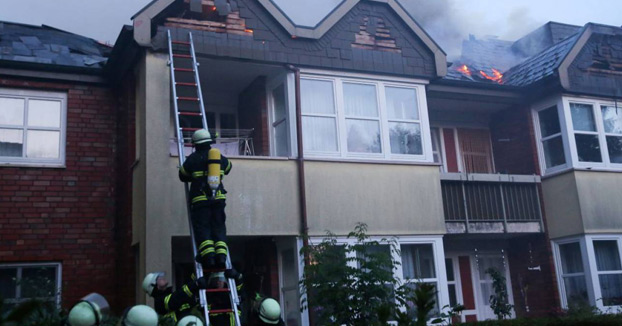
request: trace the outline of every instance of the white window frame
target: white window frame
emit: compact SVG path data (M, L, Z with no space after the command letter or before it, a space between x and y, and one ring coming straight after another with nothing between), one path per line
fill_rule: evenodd
M561 258L558 245L576 242L580 242L582 259L588 294L589 304L595 306L603 313L613 313L622 310L622 305L614 306L604 306L602 299L602 293L599 279L599 275L608 274L620 274L620 271L598 271L593 241L616 241L618 248L618 253L622 262L622 234L600 234L598 235L588 235L568 238L552 241L554 258L556 267L558 287L560 294L562 308L567 309L568 305L565 289L562 278L562 271Z
M308 113L302 113L303 118L307 116L329 117L336 118L337 151L333 152L305 150L305 156L315 158L360 159L402 161L412 161L433 163L432 149L425 86L428 82L423 80L404 78L398 78L351 73L336 73L327 71L308 69L303 69L301 79L331 81L333 84L335 115ZM377 105L379 113L378 118L381 137L381 153L352 153L347 151L347 136L346 119L343 94L343 83L368 84L374 85L376 89ZM421 132L422 155L397 154L391 154L389 122L398 122L419 123ZM387 110L385 88L391 87L412 89L416 92L419 120L413 120L389 119ZM368 119L356 117L356 119Z
M32 268L55 267L56 269L56 285L55 302L58 308L60 306L61 302L62 268L62 263L5 263L0 264L0 269L17 269L17 278L21 280L22 270L24 268ZM21 285L17 284L16 287L16 298L9 299L5 298L5 303L14 303L18 304L29 300L32 298L21 298Z
M533 126L536 137L536 143L537 147L541 174L546 175L556 173L569 169L571 166L571 159L568 147L568 136L566 120L561 97L554 97L541 102L532 107L532 116ZM546 167L546 163L539 118L539 112L550 108L555 106L557 110L562 140L562 145L564 152L564 156L566 163L564 164L549 168ZM545 140L559 136L556 134L548 137Z
M400 284L410 283L410 280L405 280L403 276L403 271L401 255L401 245L432 245L435 267L436 278L429 278L418 280L425 283L436 283L439 310L442 311L445 306L449 305L449 296L448 291L444 249L442 236L398 236L394 237L388 236L383 237L379 236L370 236L369 241L380 241L383 239L395 239L399 247L399 252L393 251L391 253L393 260L399 263L393 271L393 275L398 279ZM337 236L337 244L345 245L344 244L354 245L357 241L356 239L348 238L344 236ZM326 237L312 237L308 240L310 245L319 244ZM351 267L356 268L356 261L351 259L346 263ZM351 255L346 258L356 258Z
M22 157L12 157L0 156L0 166L26 166L49 167L56 167L65 168L66 135L67 115L67 94L59 92L40 91L0 88L0 97L22 99L25 101L24 110L24 120L22 126L12 125L0 125L1 129L23 130L23 149ZM29 158L25 157L27 150L27 130L43 130L56 131L60 132L59 154L59 158L55 159L33 158ZM37 100L61 101L60 123L60 127L28 127L28 101L32 99Z
M584 170L615 171L622 171L622 163L610 163L609 153L606 141L607 136L622 136L621 135L606 133L604 129L601 107L606 106L615 107L616 102L609 99L580 97L574 96L559 95L538 103L532 107L532 120L534 123L534 128L541 170L545 176L561 173L571 169ZM542 140L538 115L539 111L546 109L554 105L557 106L563 143L564 152L566 164L547 169L543 151ZM601 153L602 162L580 162L576 145L575 134L581 134L598 135L599 144ZM585 104L592 106L593 114L595 120L596 132L588 132L574 129L570 107L570 103ZM622 110L622 103L618 103L618 107Z

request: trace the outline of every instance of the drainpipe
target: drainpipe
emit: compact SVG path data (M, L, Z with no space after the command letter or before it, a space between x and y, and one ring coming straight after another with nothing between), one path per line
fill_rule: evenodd
M296 129L298 153L297 157L298 169L299 191L299 198L301 214L301 231L303 238L303 244L306 248L309 244L308 237L308 227L305 185L304 154L302 135L302 122L301 105L300 82L300 69L292 65L286 65L286 68L294 72L295 76L295 98L296 120ZM308 255L305 253L304 261L306 266L308 266L310 262Z

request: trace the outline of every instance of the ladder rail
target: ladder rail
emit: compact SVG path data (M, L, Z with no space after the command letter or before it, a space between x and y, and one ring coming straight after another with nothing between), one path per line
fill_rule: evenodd
M192 34L193 33L189 32L190 54L191 52L194 74L195 82L197 86L197 90L199 101L200 107L200 111L202 114L202 120L203 126L206 130L208 127L205 111L203 97L201 89L200 78L198 72L198 66L199 66L197 62Z
M170 30L167 31L169 51L169 65L170 69L174 108L175 124L177 136L178 157L180 166L182 166L185 160L184 141L183 132L180 126L179 111L177 100L177 96L175 72L172 41ZM193 252L193 257L197 257L197 251L194 231L192 226L190 202L189 199L189 187L188 183L184 183L186 202L187 215L189 226ZM207 326L210 326L209 317L209 313L205 291L201 290L199 293L199 297L200 303L204 310ZM195 262L195 274L197 279L203 276L203 270L201 265L197 262ZM207 125L203 108L201 105L201 110L202 120L205 128Z

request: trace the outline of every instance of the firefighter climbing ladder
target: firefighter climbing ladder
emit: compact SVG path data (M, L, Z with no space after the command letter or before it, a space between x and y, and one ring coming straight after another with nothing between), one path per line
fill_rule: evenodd
M200 83L198 68L193 42L192 33L188 32L188 41L173 41L169 30L168 33L169 63L170 68L175 120L176 125L177 145L179 156L179 165L183 165L185 158L184 149L192 144L184 142L193 132L199 129L208 129ZM209 315L232 313L235 317L235 326L241 326L238 311L239 300L235 280L228 278L228 289L209 289L200 291L200 303L204 310L206 322L206 326L211 325ZM232 309L209 310L206 296L206 292L228 292ZM190 207L187 203L187 212L194 257L198 254L190 215ZM203 277L204 272L200 263L195 263L197 278ZM189 203L189 187L186 182L185 186L186 202ZM232 268L231 260L228 252L227 255L226 268ZM184 67L175 67L176 59L185 63ZM197 92L191 96L178 96L178 92L185 94L193 91Z

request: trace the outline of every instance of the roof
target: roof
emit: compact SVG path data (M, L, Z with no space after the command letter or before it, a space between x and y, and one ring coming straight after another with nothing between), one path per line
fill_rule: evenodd
M76 68L96 71L103 68L111 51L111 47L100 43L92 39L64 31L45 25L37 26L0 21L0 61L2 65L11 64L40 64L61 68Z
M581 33L577 33L535 55L522 62L522 63L512 68L503 75L503 83L507 85L518 86L525 86L534 83L554 74L556 70L574 46Z

